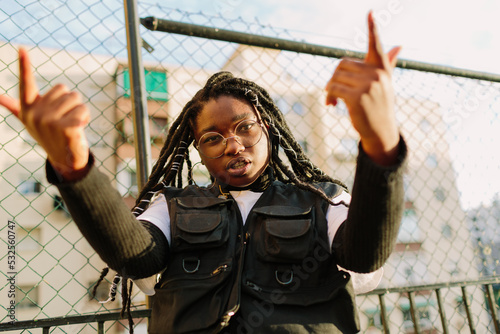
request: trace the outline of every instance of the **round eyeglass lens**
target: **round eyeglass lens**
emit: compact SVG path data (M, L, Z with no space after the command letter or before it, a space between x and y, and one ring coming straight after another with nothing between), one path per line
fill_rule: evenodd
M209 158L217 158L223 155L226 148L227 142L228 139L233 138L241 145L247 148L254 146L259 142L262 136L262 125L256 121L252 120L245 120L237 124L235 131L235 135L231 137L225 138L219 133L215 132L210 132L206 133L199 139L198 146L200 153Z

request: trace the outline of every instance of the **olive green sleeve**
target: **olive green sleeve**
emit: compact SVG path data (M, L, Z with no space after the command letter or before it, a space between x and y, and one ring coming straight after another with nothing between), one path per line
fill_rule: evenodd
M388 258L395 246L404 209L404 198L403 175L405 169L407 156L407 148L404 140L401 136L399 144L399 152L397 164L387 167L378 165L371 160L362 149L360 144L360 152L358 157L355 177L347 220L341 225L335 236L332 249L338 260L338 264L347 269L358 272L371 272L382 266Z
M57 187L73 219L83 235L94 249L108 266L122 275L133 279L148 277L157 273L165 268L168 255L168 243L163 233L151 223L138 221L131 212L116 189L112 186L108 178L95 167L92 155L90 161L91 166L88 173L80 180L73 182L64 182L47 161L46 169L48 181Z

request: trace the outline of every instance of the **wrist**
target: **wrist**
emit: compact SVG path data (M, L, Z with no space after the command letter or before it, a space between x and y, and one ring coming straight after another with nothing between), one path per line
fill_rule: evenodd
M81 161L80 163L70 166L58 162L53 160L49 156L48 160L51 165L56 173L61 177L63 181L76 181L84 177L88 172L90 168L89 160L87 157L86 161Z
M399 146L400 136L398 132L396 134L386 138L382 142L382 140L372 140L364 138L361 138L361 145L363 150L370 159L376 163L383 166L388 166L393 165L397 163L397 159L399 152Z

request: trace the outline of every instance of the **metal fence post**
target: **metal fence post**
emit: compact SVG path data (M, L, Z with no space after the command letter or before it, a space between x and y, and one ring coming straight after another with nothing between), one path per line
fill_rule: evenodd
M126 27L129 70L130 76L131 97L133 102L134 140L136 160L136 165L137 183L140 190L146 183L150 173L151 155L149 128L149 118L147 110L147 104L145 88L144 68L143 70L141 51L142 40L139 33L139 18L137 12L137 0L124 0L125 23Z

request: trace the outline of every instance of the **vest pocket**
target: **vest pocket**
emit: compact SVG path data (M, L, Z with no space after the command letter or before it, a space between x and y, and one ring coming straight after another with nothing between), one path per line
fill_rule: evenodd
M172 212L171 218L172 228L172 252L180 252L193 249L198 250L221 246L227 241L229 236L228 219L228 214L226 205L226 201L222 201L216 198L208 200L205 197L203 200L197 201L192 198L187 199L181 198L174 201L171 208Z
M258 236L261 240L255 243L257 254L260 259L268 262L291 263L300 261L310 253L314 244L314 231L311 220L309 217L310 209L305 210L296 208L280 209L273 208L269 210L265 208L259 208L257 212L261 215L262 221L262 227Z

